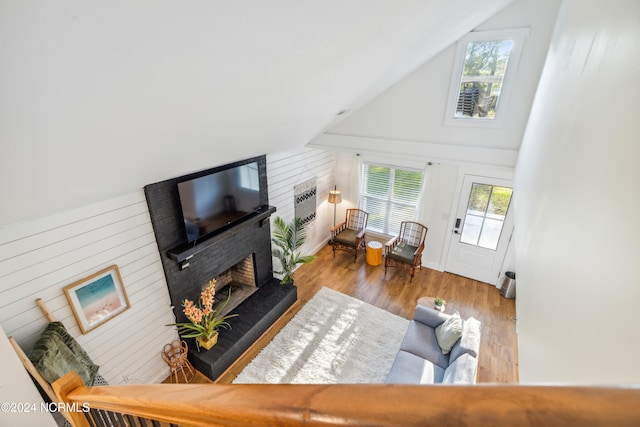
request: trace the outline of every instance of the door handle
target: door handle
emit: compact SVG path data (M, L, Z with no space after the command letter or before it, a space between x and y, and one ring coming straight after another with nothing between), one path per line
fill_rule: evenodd
M462 218L457 218L455 223L455 227L456 229L460 227L461 219Z

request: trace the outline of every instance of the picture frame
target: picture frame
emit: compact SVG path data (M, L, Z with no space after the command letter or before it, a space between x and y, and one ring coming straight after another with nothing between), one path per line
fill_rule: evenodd
M65 287L64 292L82 333L85 334L102 325L128 309L130 305L117 264L112 265L83 279L77 281Z

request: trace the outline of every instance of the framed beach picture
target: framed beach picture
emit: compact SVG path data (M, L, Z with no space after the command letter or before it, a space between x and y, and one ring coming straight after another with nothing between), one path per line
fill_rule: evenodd
M65 287L64 291L81 331L85 334L108 321L129 308L130 306L117 265L113 265Z

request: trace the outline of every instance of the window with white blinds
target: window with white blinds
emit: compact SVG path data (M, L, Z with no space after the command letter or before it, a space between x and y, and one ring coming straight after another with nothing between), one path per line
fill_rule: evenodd
M364 163L362 172L360 208L369 213L367 228L373 231L391 235L398 233L401 221L412 221L416 220L423 179L423 172L418 170L400 169L388 166Z

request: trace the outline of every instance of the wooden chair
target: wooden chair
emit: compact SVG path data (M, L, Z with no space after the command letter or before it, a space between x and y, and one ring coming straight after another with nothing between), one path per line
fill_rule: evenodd
M428 228L417 222L406 221L401 223L399 235L388 241L385 245L385 278L388 267L401 267L411 270L411 282L415 274L416 268L421 268L422 258L422 253L424 249L424 244Z
M354 251L354 264L356 261L359 249L362 248L366 251L365 234L368 217L368 213L363 210L353 208L346 210L346 215L345 222L337 225L331 229L333 251L334 259L336 250Z
M185 383L189 383L195 376L195 371L187 357L188 353L188 347L185 341L176 340L171 343L165 345L161 354L163 359L170 368L170 379L173 384L175 377L175 383L179 383L178 372L182 373ZM185 370L189 370L189 375L188 377Z

